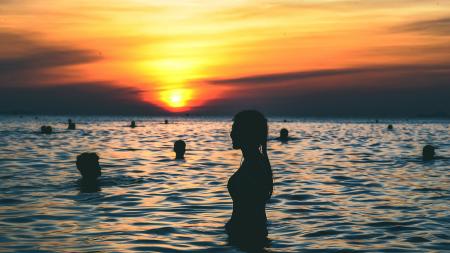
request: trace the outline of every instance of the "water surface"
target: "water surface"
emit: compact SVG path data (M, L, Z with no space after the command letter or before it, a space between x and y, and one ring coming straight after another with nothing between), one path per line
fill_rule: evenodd
M239 166L242 154L232 148L229 133L231 121L224 118L185 118L171 119L171 124L165 125L162 118L135 118L139 127L132 129L127 127L131 118L93 117L76 117L77 131L65 130L66 117L4 117L0 118L0 252L241 252L228 243L223 227L231 214L232 203L226 188L227 180ZM383 121L378 124L364 120L315 120L293 119L286 123L278 119L270 119L270 135L276 137L281 127L286 127L296 139L284 144L276 141L269 141L269 152L274 172L275 191L268 209L270 246L266 250L271 252L441 252L450 249L450 159L441 159L430 162L421 162L420 155L423 145L431 143L439 147L438 155L450 158L449 121ZM81 193L76 183L79 176L75 166L75 157L83 152L98 152L103 174L101 191L94 193ZM187 144L186 161L173 161L173 141L183 139ZM50 135L36 133L43 124L53 125L55 133ZM386 131L387 123L394 123L394 131Z

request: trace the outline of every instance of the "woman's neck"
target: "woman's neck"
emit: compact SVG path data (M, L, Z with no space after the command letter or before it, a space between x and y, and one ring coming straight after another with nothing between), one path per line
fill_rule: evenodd
M256 158L260 156L261 154L260 150L259 150L258 146L254 145L256 146L243 146L241 149L244 159L249 160L249 159L251 160Z

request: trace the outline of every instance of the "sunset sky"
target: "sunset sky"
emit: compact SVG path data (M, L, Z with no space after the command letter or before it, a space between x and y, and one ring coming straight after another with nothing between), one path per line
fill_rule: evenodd
M0 112L21 111L41 113L158 114L166 112L187 112L203 114L226 114L247 108L260 109L270 114L319 116L326 115L409 115L432 113L450 113L450 1L393 0L212 1L88 0L0 0Z

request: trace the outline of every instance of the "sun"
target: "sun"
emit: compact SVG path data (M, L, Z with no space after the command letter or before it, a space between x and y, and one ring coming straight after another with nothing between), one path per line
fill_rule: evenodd
M170 102L169 104L173 107L177 107L184 106L185 103L183 103L182 95L179 93L175 93L170 96Z
M193 90L184 88L182 89L174 89L163 91L161 93L161 99L169 108L167 109L171 109L177 111L183 110L187 110L188 108L187 107L188 103L192 98L193 94Z

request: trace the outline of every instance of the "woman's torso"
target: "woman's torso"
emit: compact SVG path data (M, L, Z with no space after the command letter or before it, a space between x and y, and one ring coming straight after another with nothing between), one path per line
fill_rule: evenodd
M269 164L262 158L244 161L239 170L230 177L227 187L233 202L233 211L232 216L227 225L227 230L233 230L238 229L243 232L248 229L255 230L264 230L263 233L267 234L266 227L267 220L265 210L265 205L271 196L273 187L272 174Z

